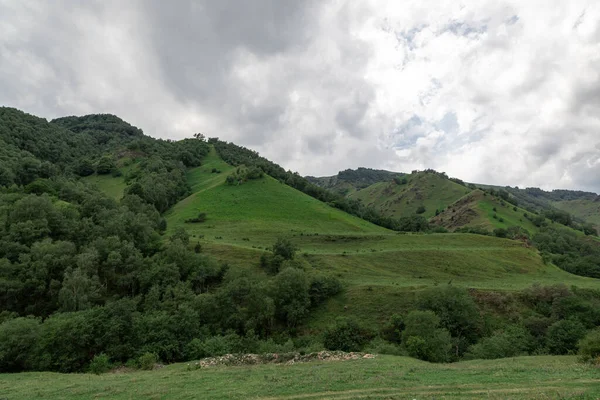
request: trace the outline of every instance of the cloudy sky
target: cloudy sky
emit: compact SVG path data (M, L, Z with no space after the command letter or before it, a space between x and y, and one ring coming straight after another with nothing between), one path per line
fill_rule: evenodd
M302 175L331 175L342 169L362 166L400 171L432 168L472 182L551 188L577 188L600 192L600 5L599 1L526 0L422 1L373 0L357 1L246 0L164 1L52 1L0 0L0 104L15 107L46 118L93 113L114 113L155 137L179 139L199 132L244 145Z

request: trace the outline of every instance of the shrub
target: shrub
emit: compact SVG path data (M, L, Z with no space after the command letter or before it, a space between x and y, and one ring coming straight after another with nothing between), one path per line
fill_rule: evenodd
M386 340L393 343L399 344L402 340L402 333L405 328L404 320L399 314L393 314L384 326L381 331L381 336Z
M548 328L546 340L547 346L550 353L556 355L560 355L573 353L577 348L577 343L585 336L586 330L584 325L578 319L567 319L558 321L553 324Z
M508 230L502 228L498 228L493 230L494 236L495 236L499 238L507 238L508 234ZM501 217L500 222L503 222Z
M109 371L111 367L110 358L106 355L102 353L95 356L90 363L89 368L89 372L98 375Z
M278 238L276 242L272 247L273 254L278 255L282 257L286 260L290 260L294 258L297 250L296 246L288 239L282 238Z
M311 305L313 307L324 302L327 299L339 293L342 289L342 285L340 281L333 276L323 275L319 275L311 279L309 286L309 293Z
M447 329L454 338L456 338L455 351L457 356L461 355L466 349L468 345L474 343L480 334L480 330L481 320L478 308L474 300L466 289L456 287L449 285L441 287L435 287L422 292L418 300L420 308L433 311L439 318L441 327Z
M41 327L39 319L27 318L15 318L0 324L0 372L18 372L32 367L35 362L35 354L34 350L38 341Z
M154 366L158 361L158 356L154 353L146 352L138 358L138 364L140 369L145 370L151 370L155 367Z
M416 211L416 214L422 214L426 212L426 208L422 205L418 207Z
M407 351L410 356L426 361L435 362L446 362L450 360L452 344L452 339L448 331L439 327L440 323L440 319L431 311L413 311L407 315L405 322L406 326L402 334L402 340Z
M596 364L600 364L600 328L597 328L586 335L578 344L578 354L582 362L592 362Z
M338 318L334 326L330 327L325 331L324 338L324 345L328 350L355 351L360 351L374 336L373 332L359 325L356 321L343 318Z
M530 333L522 327L518 326L511 326L504 330L496 332L492 336L481 339L478 343L471 346L468 351L466 357L470 359L491 359L511 357L528 354L536 343Z

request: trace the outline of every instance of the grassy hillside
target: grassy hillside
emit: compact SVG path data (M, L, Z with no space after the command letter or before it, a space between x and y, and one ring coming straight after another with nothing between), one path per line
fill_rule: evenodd
M122 198L126 185L124 176L114 177L110 174L106 175L99 175L95 174L81 179L84 181L91 184L96 186L100 190L116 200L118 200Z
M271 245L280 235L290 236L296 233L311 234L365 234L388 233L389 231L327 205L268 176L255 180L250 180L240 185L232 186L225 183L226 176L234 169L218 159L212 152L202 166L190 171L188 175L189 182L194 191L192 195L180 202L167 213L169 232L183 226L190 234L210 240L217 240L221 243L236 244L246 247ZM203 211L208 215L205 223L184 223L188 219L193 218ZM214 167L221 170L220 174L211 172Z
M5 375L0 380L0 392L12 400L29 399L79 399L100 398L123 399L139 398L160 399L244 399L248 398L267 399L342 399L356 398L385 399L441 398L544 399L563 398L593 399L600 397L600 379L597 368L580 364L572 356L537 356L485 361L480 360L446 364L432 364L405 357L379 356L374 359L305 363L290 365L266 365L210 368L189 371L186 364L175 364L154 371L123 373L111 373L100 376L85 374L29 373Z
M554 207L567 212L578 218L591 223L600 228L600 196L593 200L587 199L568 200L560 201L555 201L551 203Z
M476 190L471 193L463 197L449 207L430 221L436 224L452 230L463 227L473 227L485 229L490 231L497 228L507 228L513 226L520 226L531 233L535 233L538 229L531 221L524 217L526 211L480 190Z
M402 176L405 174L383 170L379 170L360 167L354 170L350 169L339 172L337 175L325 177L305 177L308 181L321 187L343 195L348 196L358 190L363 189L373 184L380 182L388 182L397 176Z
M350 198L361 200L364 204L375 208L387 216L397 218L415 214L419 207L426 207L423 216L430 217L435 215L436 210L441 211L472 190L450 180L441 174L426 172L420 172L404 176L407 182L398 184L395 180L377 183L351 194ZM400 183L405 181L401 178Z

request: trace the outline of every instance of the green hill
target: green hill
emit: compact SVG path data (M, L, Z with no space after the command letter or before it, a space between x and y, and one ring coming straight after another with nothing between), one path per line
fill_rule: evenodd
M600 196L597 196L592 199L582 199L572 200L554 201L551 203L554 207L567 212L578 218L593 224L598 228L600 228Z
M317 177L307 176L306 179L310 182L318 186L332 191L347 196L358 190L363 189L373 184L380 182L387 182L391 180L395 177L403 176L405 174L383 170L379 170L360 167L354 170L352 169L341 171L336 175L327 177Z
M507 228L513 226L519 226L531 233L535 233L539 230L529 219L524 216L528 212L501 199L479 190L475 190L452 204L440 214L430 220L435 224L441 226L453 231L459 228L466 227L478 228L490 231L497 228Z
M388 230L377 226L325 204L268 176L254 180L250 180L240 185L227 185L225 181L228 174L234 173L234 168L221 161L213 150L202 166L188 171L188 182L195 192L174 206L166 215L170 232L181 226L194 236L217 240L220 243L239 244L245 247L257 246L265 247L273 243L277 237L298 234L336 234L341 235L370 234L388 234ZM206 223L184 223L200 213L206 213ZM212 173L213 168L220 169L221 173Z
M10 109L0 109L0 139L11 148L0 153L3 160L0 185L0 344L0 372L41 371L80 372L105 370L109 364L137 368L156 361L172 363L228 353L270 352L340 349L411 355L428 361L448 362L474 358L511 357L527 354L561 354L577 352L577 341L600 323L600 279L599 242L573 230L560 237L547 228L531 241L463 233L435 233L421 217L403 219L425 222L415 230L399 218L418 213L453 230L464 225L490 229L520 224L532 234L538 227L501 196L472 190L436 171L417 172L382 182L388 171L362 170L341 174L356 192L347 198L319 187L250 150L202 135L176 142L154 139L114 116L96 115L47 121ZM127 392L105 389L110 394L132 397ZM90 393L76 389L74 395L87 398ZM12 388L0 380L0 392ZM392 358L382 360L392 369ZM298 394L297 388L282 394ZM43 147L54 140L60 144Z
M428 217L435 216L436 210L441 211L472 190L451 180L444 175L434 172L423 171L404 176L387 182L379 182L350 194L349 198L360 200L364 204L378 210L387 216L396 218L413 215L422 207L424 207L423 216Z

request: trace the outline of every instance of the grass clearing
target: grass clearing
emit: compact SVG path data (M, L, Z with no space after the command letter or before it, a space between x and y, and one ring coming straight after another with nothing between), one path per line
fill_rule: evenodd
M0 379L0 395L10 400L31 399L81 399L100 398L123 399L141 398L156 399L290 399L347 399L366 398L370 399L443 398L542 399L567 398L594 399L600 397L600 377L598 368L577 363L576 358L571 356L543 356L461 362L452 364L432 364L405 357L378 356L374 359L304 363L291 365L265 365L234 367L219 367L188 371L186 364L174 364L154 371L125 373L109 373L105 375L38 373L4 374Z
M104 175L99 175L95 174L81 179L84 181L93 185L94 185L103 192L114 199L119 200L123 197L124 191L127 186L124 176L114 177L110 174Z

